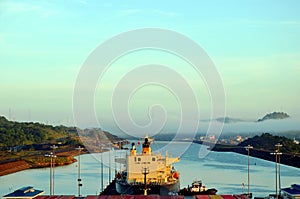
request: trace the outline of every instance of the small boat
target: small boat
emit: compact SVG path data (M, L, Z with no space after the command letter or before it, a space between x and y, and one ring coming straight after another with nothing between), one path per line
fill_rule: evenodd
M194 180L190 188L190 186L189 186L186 188L180 190L179 194L182 195L186 196L199 195L216 195L217 190L215 188L207 189L206 191L206 187L202 184L202 181L198 180Z

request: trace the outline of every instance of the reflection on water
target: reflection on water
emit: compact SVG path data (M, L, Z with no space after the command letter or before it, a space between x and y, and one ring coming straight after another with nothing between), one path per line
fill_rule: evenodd
M201 145L195 144L191 144L188 150L183 153L179 163L174 164L175 168L180 171L181 179L181 187L185 187L195 179L202 180L204 184L208 188L216 188L219 194L225 194L240 193L247 190L247 184L244 189L241 183L247 183L247 157L236 153L211 152L203 159L198 158L198 153ZM13 190L26 185L30 185L36 188L45 190L46 194L49 194L49 168L43 168L23 171L5 176L0 177L0 195L6 194ZM251 172L251 190L255 196L264 196L274 191L275 187L275 167L274 163L250 157L251 164L250 168ZM100 194L101 189L101 169L99 160L100 154L87 154L81 156L81 175L83 187L81 189L81 194L86 195ZM77 195L77 163L62 167L55 168L55 194L73 195ZM287 187L294 183L299 183L300 169L287 166L281 165L281 181L282 187ZM180 147L186 147L188 143L175 143L166 147L167 142L153 142L153 151L160 149L164 154L167 149L170 155L176 156L176 153ZM109 153L104 153L103 157L105 165L104 168L104 185L108 184L109 169L108 165L109 159L108 157ZM115 169L120 170L121 166L113 162L114 156L122 155L120 151L111 153L111 172L114 176Z

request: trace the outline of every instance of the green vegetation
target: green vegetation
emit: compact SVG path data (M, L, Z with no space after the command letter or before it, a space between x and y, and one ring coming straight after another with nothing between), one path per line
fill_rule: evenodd
M294 143L293 140L287 138L283 136L276 136L272 135L269 133L264 133L260 136L255 136L246 140L239 144L239 146L245 146L250 145L254 147L254 148L272 151L276 150L275 149L275 145L279 143L283 145L280 152L294 154L300 153L300 145Z
M24 160L34 167L45 167L50 166L50 163L51 161L49 157L41 156L32 156L30 157L27 156L22 158L22 160ZM53 159L53 163L57 166L61 166L65 165L70 164L76 161L74 158L70 156L70 157L63 156L59 156Z
M270 113L266 115L262 118L257 120L257 122L261 122L266 120L275 119L285 119L290 117L287 113L281 112L272 112L274 113Z
M0 175L4 175L26 169L30 168L49 167L51 162L50 157L44 156L54 150L50 147L54 144L59 147L54 152L56 157L52 159L55 166L61 166L71 164L77 160L73 157L79 154L75 149L76 147L85 145L84 150L80 153L97 152L102 152L107 149L98 148L100 145L105 146L110 146L113 142L117 147L118 143L125 143L125 140L100 129L88 129L82 130L74 127L56 126L30 122L17 122L9 121L4 117L0 116L0 168L1 172Z
M56 156L55 161L55 165L64 165L73 163L75 161L74 156L79 153L74 149L79 146L83 146L82 139L87 147L82 153L91 152L99 152L99 146L100 144L104 145L108 143L124 142L125 140L100 129L89 129L81 130L74 127L57 126L47 125L39 123L27 122L17 122L9 121L4 117L0 116L0 164L3 163L13 162L23 160L30 164L33 167L46 167L50 165L50 158L44 155L52 152L51 145L55 144L58 147L55 151ZM93 144L94 148L98 150L93 150Z
M11 147L22 146L26 145L51 143L57 143L58 140L62 140L66 143L67 142L74 145L79 143L77 138L76 140L77 133L76 128L72 127L56 126L47 125L43 124L30 122L31 123L24 123L8 121L5 117L0 116L0 147L5 149L9 149Z

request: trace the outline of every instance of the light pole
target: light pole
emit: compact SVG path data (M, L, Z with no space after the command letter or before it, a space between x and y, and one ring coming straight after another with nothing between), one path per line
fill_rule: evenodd
M278 155L278 165L277 163L278 169L278 175L279 189L279 195L281 195L281 180L280 175L281 177L280 172L280 156L282 153L280 151L280 147L284 146L283 145L279 143L278 143L274 146L277 147Z
M111 181L111 148L109 148L109 184Z
M115 157L114 161L115 175L116 176L117 175L117 171L116 160L117 156L116 155L116 150L114 150L114 157Z
M82 185L81 183L80 172L80 160L81 150L82 150L84 149L80 146L77 148L75 149L78 150L78 180L77 178L78 184L78 197L80 197L81 196L80 189Z
M244 148L248 151L248 194L250 194L250 149L253 149L253 146L249 145Z
M53 190L52 185L53 187L53 183L52 176L53 178L52 174L53 176L52 171L52 162L53 160L52 159L56 157L53 153L54 152L50 152L50 154L47 154L44 156L49 157L50 157L50 196L54 195L53 194Z
M55 159L53 159L52 164L52 180L53 178L52 183L52 192L54 196L54 186L55 188L54 183L54 175L55 177L54 173L55 169L54 171L55 163ZM52 148L53 152L53 156L55 153L55 149L59 148L55 145L53 145L49 147Z
M280 170L278 162L278 158L280 163L280 155L283 153L280 153L280 147L283 146L279 143L275 145L276 148L277 146L277 148L274 153L270 153L273 155L275 155L276 164L275 165L275 174L276 178L275 176L276 186L275 184L276 188L275 188L276 190L276 199L278 199L278 170ZM280 179L280 172L279 174L279 181Z
M102 193L104 189L103 176L103 149L101 145L101 152L100 150L101 154L101 191Z

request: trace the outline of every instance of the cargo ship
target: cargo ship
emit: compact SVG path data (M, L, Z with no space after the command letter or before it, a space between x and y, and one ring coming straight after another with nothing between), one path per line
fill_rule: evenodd
M116 174L116 190L119 194L124 195L124 194L135 195L143 194L146 195L154 194L163 195L174 195L179 193L180 187L180 179L179 172L175 170L172 164L180 161L180 157L172 158L174 157L169 157L167 151L164 156L160 153L152 153L151 146L153 139L146 136L142 145L142 150L140 154L137 153L135 143L132 143L130 154L125 157L127 158L119 158L115 160L118 162L125 165L125 170L120 173Z

